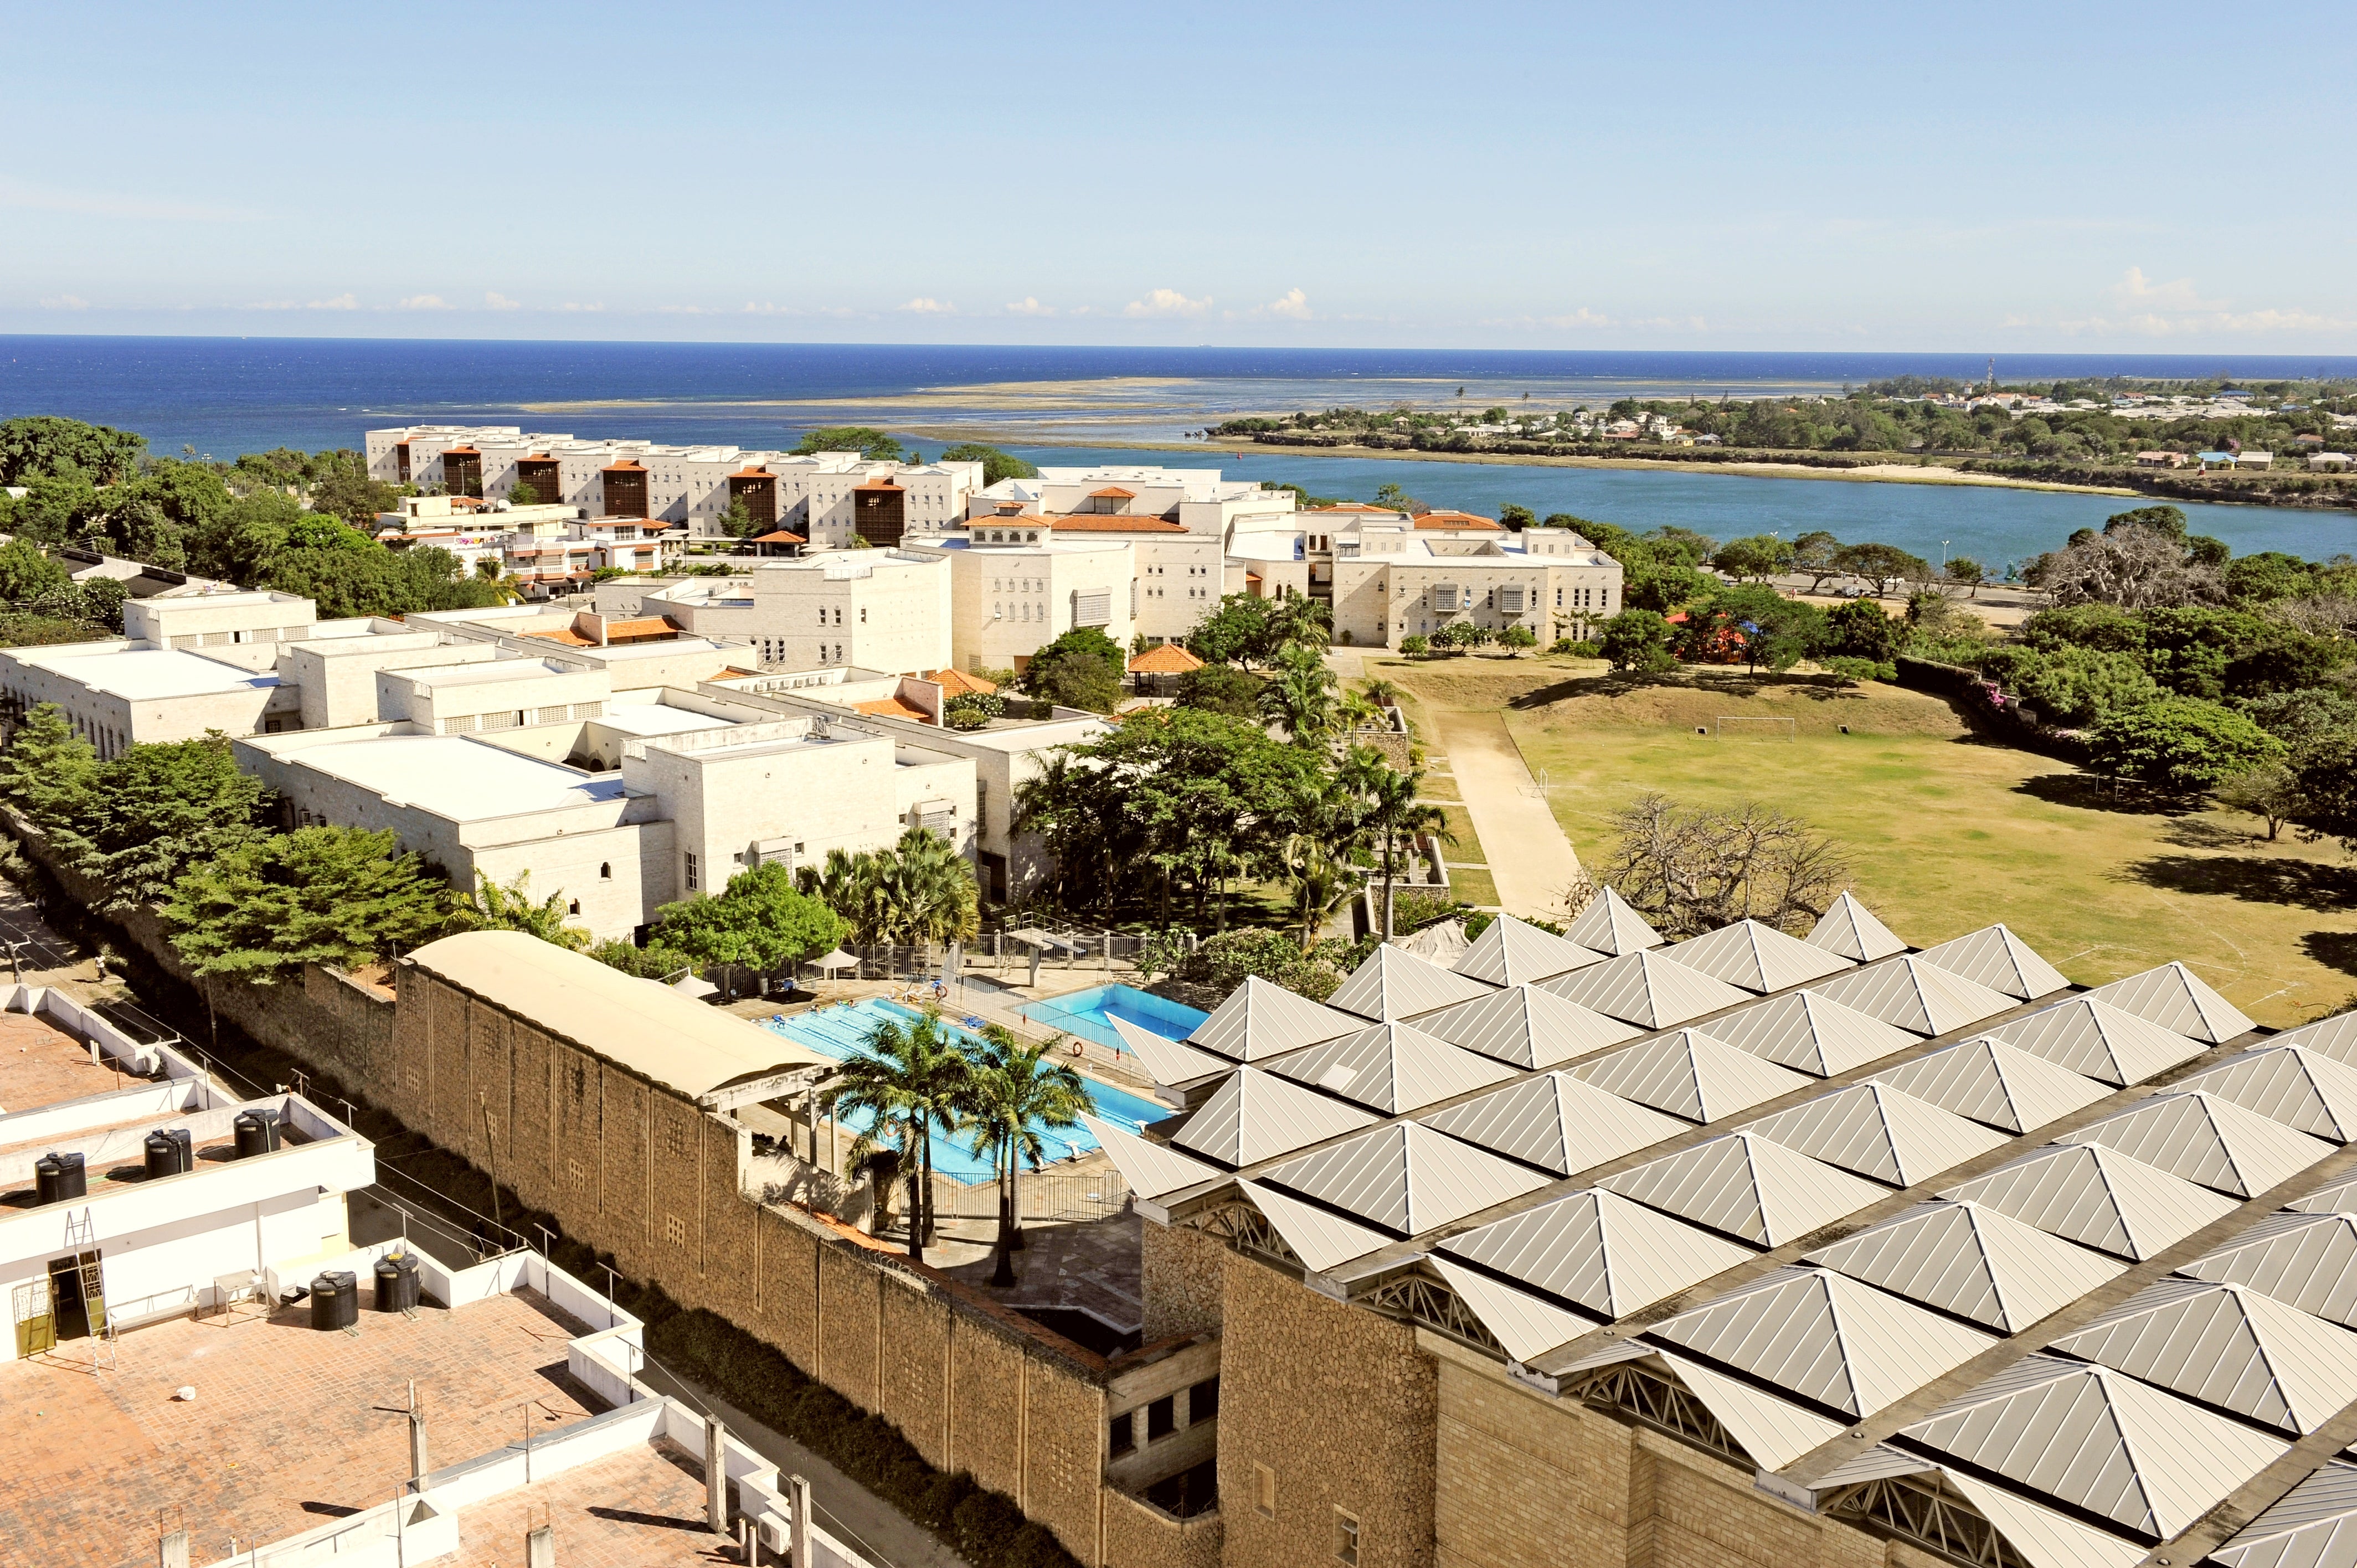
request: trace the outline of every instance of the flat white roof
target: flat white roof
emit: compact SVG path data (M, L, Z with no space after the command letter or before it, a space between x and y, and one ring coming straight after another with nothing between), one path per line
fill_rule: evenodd
M509 659L459 665L426 667L418 671L395 671L426 687L480 684L545 678L554 675L588 673L578 667L546 660Z
M67 650L16 650L16 655L22 663L73 679L92 689L134 701L178 698L278 686L275 673L255 673L188 650L123 649L108 652L75 654Z
M695 654L707 653L718 656L724 651L719 644L705 639L680 639L624 646L595 648L575 650L597 660L607 661L662 657L679 654Z
M619 800L626 793L619 774L590 776L462 736L381 736L318 746L287 753L281 760L305 766L375 792L393 802L409 804L456 822L483 821L531 811L558 810Z
M597 723L631 735L651 736L732 727L740 721L711 715L662 703L624 704L612 707Z

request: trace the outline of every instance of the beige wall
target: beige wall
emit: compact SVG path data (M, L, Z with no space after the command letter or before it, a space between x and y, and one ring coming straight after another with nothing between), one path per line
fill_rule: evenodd
M1134 630L1132 597L1135 556L1128 544L1098 541L1083 544L970 548L948 553L955 570L952 655L958 669L1014 667L1073 626L1074 595L1106 594L1112 618L1099 628L1125 650Z

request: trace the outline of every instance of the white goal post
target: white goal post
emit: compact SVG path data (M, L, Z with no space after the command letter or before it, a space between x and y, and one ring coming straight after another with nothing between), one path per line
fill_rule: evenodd
M1788 716L1743 715L1718 715L1713 720L1712 738L1741 737L1758 739L1797 741L1797 720Z

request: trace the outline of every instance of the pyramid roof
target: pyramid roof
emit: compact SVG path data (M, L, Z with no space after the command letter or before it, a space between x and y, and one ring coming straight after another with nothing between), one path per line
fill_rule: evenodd
M1451 1238L1441 1246L1448 1252L1612 1320L1640 1310L1757 1256L1752 1251L1606 1190L1592 1187Z
M1992 1036L1982 1036L1935 1051L1917 1060L1874 1075L1874 1079L1942 1108L2009 1133L2026 1133L2106 1097L2111 1088Z
M2346 1064L2357 1065L2357 1011L2337 1015L2275 1035L2266 1042L2272 1046L2298 1045Z
M1411 1236L1454 1221L1546 1185L1546 1176L1412 1122L1384 1126L1267 1171L1265 1180L1342 1210L1401 1236Z
M2322 1321L2240 1284L2168 1277L2053 1345L2053 1349L2117 1369L2153 1385L2297 1434L2309 1432L2357 1399L2357 1333Z
M1840 1434L1843 1424L1684 1357L1664 1353L1662 1358L1682 1382L1735 1439L1760 1468L1773 1469L1785 1466Z
M1526 1362L1587 1332L1596 1326L1590 1319L1573 1314L1537 1296L1437 1255L1430 1262L1445 1282L1516 1362Z
M1591 1055L1609 1046L1638 1037L1640 1029L1525 983L1513 986L1418 1017L1415 1027L1466 1048L1527 1069L1551 1068Z
M1424 1124L1486 1149L1565 1176L1615 1160L1688 1130L1687 1123L1593 1086L1566 1072L1536 1077L1421 1118Z
M2332 1146L2209 1093L2188 1091L2157 1096L2062 1136L2058 1143L2104 1144L2172 1175L2238 1197L2255 1197L2332 1153Z
M2117 1086L2136 1083L2201 1054L2204 1046L2087 993L1991 1029L1989 1035L2089 1078Z
M1197 1184L1222 1177L1226 1173L1204 1162L1144 1138L1094 1116L1082 1114L1081 1121L1106 1152L1137 1197L1150 1200Z
M1184 1086L1232 1070L1234 1065L1231 1060L1147 1031L1120 1017L1108 1015L1108 1020L1129 1050L1135 1055L1157 1084L1168 1087Z
M2237 1203L2101 1144L2054 1144L1941 1194L1947 1198L1975 1201L2051 1234L2125 1258L2140 1261L2234 1210Z
M2146 1547L2034 1501L2018 1493L1945 1467L1936 1466L1946 1484L1954 1487L2032 1568L2134 1568L2146 1557Z
M1714 1138L1674 1155L1609 1176L1599 1185L1632 1199L1762 1247L1779 1246L1867 1206L1887 1195L1887 1190L1747 1132Z
M1763 1001L1711 1022L1711 1035L1740 1049L1817 1077L1833 1076L1921 1044L1920 1037L1814 992L1802 991Z
M1615 890L1608 886L1600 890L1584 911L1570 923L1565 933L1567 940L1591 950L1614 958L1663 944L1663 940Z
M1232 1167L1248 1166L1372 1123L1377 1119L1362 1110L1299 1087L1256 1069L1243 1068L1219 1087L1172 1139L1173 1145Z
M1385 1024L1288 1055L1271 1063L1268 1070L1388 1114L1406 1112L1511 1079L1512 1069L1490 1058L1474 1054L1404 1024Z
M2318 1189L2286 1205L2287 1209L2318 1214L2341 1212L2357 1214L2357 1176Z
M1574 1076L1620 1097L1698 1122L1709 1122L1808 1087L1812 1081L1797 1072L1738 1049L1697 1029L1686 1029L1633 1045L1570 1069Z
M2000 1211L1972 1202L1934 1201L1922 1204L1808 1255L1807 1262L1837 1270L1897 1294L2007 1334L2018 1332L2124 1273L2126 1264L2044 1232Z
M1749 993L1670 960L1659 950L1640 950L1540 983L1542 989L1602 1014L1650 1029L1665 1029L1747 1001Z
M2343 1144L2357 1140L2357 1069L2302 1045L2283 1045L2273 1039L2265 1047L2236 1056L2181 1080L2178 1088L2204 1091L2298 1131Z
M1857 1417L1867 1416L1997 1343L1996 1336L1950 1320L1826 1268L1790 1265L1652 1326L1646 1335L1803 1398Z
M2032 1354L1903 1433L1915 1442L2152 1537L2170 1538L2280 1455L2287 1444L2104 1367Z
M2030 1000L2069 988L2070 981L2000 922L1922 950L1918 957L1943 969L2021 1001Z
M2244 1284L2298 1311L2357 1329L2357 1216L2339 1212L2311 1213L2287 1211L2272 1215L2222 1247L2180 1267L2178 1273L2192 1278Z
M1493 918L1454 965L1456 972L1491 985L1511 986L1550 978L1601 961L1606 956L1503 913Z
M1857 969L1813 988L1821 994L1921 1036L1937 1036L1975 1024L2017 1005L2013 998L1910 956Z
M2357 1568L2357 1466L2337 1459L2318 1469L2211 1554L2209 1560L2232 1568Z
M1414 955L1392 943L1379 945L1329 998L1329 1006L1380 1022L1406 1018L1489 994L1494 988Z
M1780 991L1839 973L1852 967L1854 961L1796 939L1755 919L1747 919L1663 949L1663 955L1739 988L1758 993Z
M1896 936L1851 893L1846 890L1838 896L1815 923L1805 941L1857 962L1870 962L1907 951L1907 944Z
M1189 1036L1188 1043L1234 1060L1254 1062L1363 1029L1366 1020L1313 1002L1257 975L1249 975Z
M2255 1028L2255 1025L2180 962L2173 961L2094 989L2089 994L2180 1035L2212 1044L2222 1043Z
M1363 1226L1254 1182L1244 1182L1239 1187L1308 1270L1321 1273L1390 1244L1391 1239Z
M1748 1129L1829 1165L1897 1187L1909 1187L2007 1144L2009 1137L1885 1085L1867 1081L1839 1090L1749 1124Z

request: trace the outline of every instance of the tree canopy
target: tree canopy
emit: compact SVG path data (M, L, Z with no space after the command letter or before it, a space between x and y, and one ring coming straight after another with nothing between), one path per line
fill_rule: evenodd
M949 446L940 456L941 461L980 462L984 465L985 485L995 485L1008 478L1036 478L1039 472L1035 466L996 446L978 443L963 443Z
M881 430L864 426L837 426L814 429L806 433L793 449L794 455L808 455L824 451L854 451L873 461L901 461L907 455L899 441Z
M1119 645L1098 628L1074 628L1044 645L1031 658L1021 675L1022 687L1032 695L1059 704L1108 714L1118 704L1127 661Z
M827 951L849 932L845 921L824 903L797 888L793 873L781 862L767 862L737 874L718 896L664 904L657 909L661 942L701 962L768 971Z
M416 946L441 933L451 912L451 889L414 854L400 853L394 832L317 826L251 839L187 870L174 883L161 910L176 950L195 974L268 984L297 972L307 962L346 969Z

